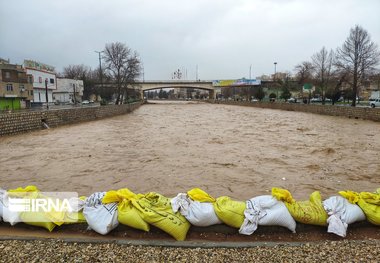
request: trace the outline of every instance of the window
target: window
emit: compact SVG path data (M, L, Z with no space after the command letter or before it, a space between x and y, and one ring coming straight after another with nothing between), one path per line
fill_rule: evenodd
M5 78L8 79L10 78L10 72L5 72Z
M33 96L33 90L31 90L30 93L31 96Z
M33 76L29 75L31 76L28 76L28 83L33 83Z
M52 78L50 78L50 83L53 84L54 84L54 79Z
M25 89L23 84L21 84L20 83L19 88L21 92L25 91Z
M13 91L13 85L11 84L7 84L6 86L6 90L9 91Z
M40 75L39 79L39 83L42 83L42 77Z

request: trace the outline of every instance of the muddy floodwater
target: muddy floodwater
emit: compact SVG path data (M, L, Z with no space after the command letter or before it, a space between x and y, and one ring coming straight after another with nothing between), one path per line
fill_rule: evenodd
M380 186L380 123L368 121L295 112L235 106L180 102L143 105L133 113L112 118L8 137L0 137L0 188L7 189L34 184L44 191L76 191L80 194L88 195L96 191L104 191L126 187L138 193L155 191L170 197L195 187L200 187L215 197L226 195L242 200L263 194L269 194L272 187L282 187L291 191L296 198L306 199L313 190L320 190L325 199L341 190L373 191Z

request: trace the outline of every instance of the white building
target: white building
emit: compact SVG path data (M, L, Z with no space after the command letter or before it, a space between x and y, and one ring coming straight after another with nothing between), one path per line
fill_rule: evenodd
M57 78L57 90L53 91L53 96L54 102L63 103L77 103L82 101L83 91L84 87L83 82L83 80L79 80L63 78Z
M56 82L56 75L54 71L54 67L38 62L30 60L24 60L24 66L26 70L27 74L31 74L33 77L33 101L31 102L38 103L46 103L46 89L48 96L48 102L51 103L53 102L53 91L57 89Z

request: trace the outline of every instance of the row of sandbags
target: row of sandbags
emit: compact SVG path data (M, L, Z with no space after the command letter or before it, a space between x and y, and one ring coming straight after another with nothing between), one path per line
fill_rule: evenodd
M71 211L42 211L36 210L39 212L32 211L32 203L30 202L25 203L21 202L20 205L22 205L25 211L21 212L10 209L9 202L10 198L15 199L23 200L42 199L47 201L53 197L46 196L41 193L36 186L28 186L24 188L20 187L16 189L12 189L7 191L0 189L0 222L2 220L11 224L12 226L18 223L23 222L27 224L46 228L47 230L52 231L57 225L79 223L87 223L82 211L85 203L85 197L79 198L74 198L70 200L65 200L71 203L70 206L74 209ZM29 206L29 211L25 210L25 205Z
M345 237L348 225L365 219L376 225L380 225L380 187L375 193L344 191L338 193L342 196L333 196L323 201L318 191L312 193L308 201L295 201L290 192L284 189L272 188L272 195L257 196L244 202L234 200L224 195L216 199L196 187L186 193L181 193L171 199L157 193L136 194L126 188L115 191L97 192L88 197L82 197L75 200L76 206L72 211L60 212L51 211L38 213L24 212L18 213L7 210L7 196L25 198L25 192L28 198L44 198L35 186L30 186L6 191L0 191L0 218L12 225L20 222L43 227L51 231L58 225L87 222L90 228L99 233L105 235L121 224L145 231L149 231L151 225L161 229L171 235L177 240L184 240L191 225L204 227L223 223L238 229L241 234L249 235L255 232L259 225L268 226L281 226L287 228L294 233L296 229L296 221L305 224L328 226L328 232Z

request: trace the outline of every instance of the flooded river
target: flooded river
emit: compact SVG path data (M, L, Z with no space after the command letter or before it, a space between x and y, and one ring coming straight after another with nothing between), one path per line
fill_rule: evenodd
M87 195L95 191L103 191L127 187L136 192L155 191L170 197L195 187L200 187L216 197L226 195L242 200L269 193L272 187L283 187L289 189L296 198L306 198L313 190L320 190L326 198L340 190L371 191L380 186L380 123L304 113L245 107L182 102L144 105L132 113L117 117L14 136L0 138L0 188L7 189L34 184L44 191L74 191Z

